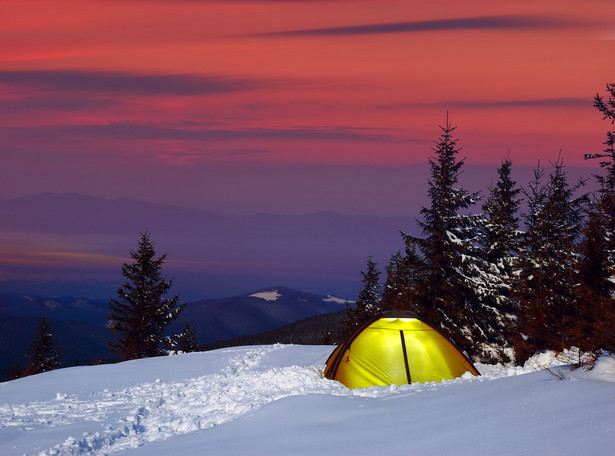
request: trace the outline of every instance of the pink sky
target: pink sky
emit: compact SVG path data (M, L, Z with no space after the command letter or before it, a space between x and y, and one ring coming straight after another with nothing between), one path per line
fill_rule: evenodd
M44 191L75 191L103 197L131 196L168 202L187 202L207 208L252 211L267 209L268 184L253 177L261 173L269 180L288 172L303 187L298 167L317 170L335 167L377 167L384 170L425 163L448 108L469 165L485 164L495 168L508 151L516 166L529 166L555 159L560 149L568 166L594 166L583 161L583 153L599 151L607 126L592 106L592 96L615 78L615 4L610 0L569 1L565 0L499 2L487 1L200 1L65 1L1 0L0 31L0 148L3 160L0 197L12 197ZM222 193L234 191L225 184L263 186L262 209L254 195L252 208L221 201L206 180Z
M539 160L546 165L561 153L574 175L590 176L599 164L584 161L583 154L600 152L609 126L592 105L594 95L615 79L615 2L611 0L520 0L511 2L472 0L313 0L242 1L172 0L0 0L0 200L45 192L76 192L104 198L130 197L148 201L187 205L234 214L251 214L262 211L293 215L328 210L349 214L410 216L418 213L425 196L427 159L448 111L468 165L460 185L483 192L496 175L496 168L508 153L522 183ZM92 253L76 249L78 256ZM42 264L46 258L31 259Z

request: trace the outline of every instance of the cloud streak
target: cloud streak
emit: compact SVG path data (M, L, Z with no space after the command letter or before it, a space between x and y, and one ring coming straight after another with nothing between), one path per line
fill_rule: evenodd
M580 98L553 98L551 99L507 100L479 101L464 101L448 103L442 103L441 105L464 108L479 109L487 108L524 107L564 107L568 108L573 107L587 107L591 106L591 102L586 99Z
M261 81L219 76L192 74L148 74L125 72L70 70L24 70L20 71L0 71L0 84L7 84L30 88L44 92L77 92L88 93L146 95L204 95L257 89L269 85Z
M383 110L393 109L420 108L429 108L448 109L452 108L471 109L487 109L510 108L532 108L536 107L551 108L587 108L592 106L591 100L584 98L563 97L559 98L533 99L509 100L483 100L437 101L425 103L415 103L384 105L378 105L377 108Z
M306 127L282 129L268 128L236 129L187 129L164 126L153 123L142 123L125 121L99 125L81 125L30 127L0 128L0 132L15 137L57 139L83 137L129 141L148 140L163 141L167 140L180 141L216 141L253 139L254 140L317 140L340 141L389 141L394 139L387 135L372 133L372 129L361 129L345 127L330 127L312 128Z
M4 110L19 111L58 111L65 112L89 110L121 107L125 104L116 99L84 96L84 94L76 94L59 93L57 94L47 94L40 96L32 96L0 100L0 109Z
M361 25L285 31L257 34L250 36L273 37L322 37L402 33L438 31L473 30L533 29L538 28L542 29L574 25L579 25L570 21L541 16L525 15L509 15L505 16L492 16L444 19Z

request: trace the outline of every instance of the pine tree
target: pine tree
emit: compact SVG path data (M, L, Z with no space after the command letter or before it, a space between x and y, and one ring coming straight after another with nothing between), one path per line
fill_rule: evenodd
M543 230L542 225L545 220L547 193L543 183L544 171L539 164L534 173L534 179L524 191L528 202L528 209L524 215L526 231L523 235L517 264L518 276L514 286L515 296L519 304L518 313L519 320L515 328L514 348L517 363L521 364L536 352L547 345L545 329L547 325L547 318L546 314L547 304L546 299L547 293L544 286L543 251L542 247L543 238L542 234Z
M372 255L370 255L367 260L367 267L365 272L361 272L362 276L363 289L360 291L356 305L358 312L358 316L360 320L364 321L378 314L380 310L381 291L380 274L374 261Z
M595 154L586 154L585 159L593 159L597 158L602 159L601 166L607 169L607 175L605 181L611 189L615 184L615 131L608 131L606 141L604 142L605 148L603 153ZM598 92L594 98L594 105L603 115L603 120L608 120L615 126L615 83L606 84L606 91L609 95L606 101Z
M320 345L337 345L338 343L335 336L334 335L334 330L332 329L331 322L327 321L323 330L321 334Z
M606 175L596 177L601 185L600 202L600 218L603 229L603 233L606 245L607 259L608 259L606 267L609 275L615 268L615 130L607 132L607 137L604 143L605 148L602 153L585 155L585 159L601 159L600 165L606 171ZM595 315L596 322L594 326L592 339L598 346L611 351L615 351L615 301L609 297L601 300ZM605 99L598 93L594 98L594 106L603 114L603 120L607 120L615 126L615 83L606 84L606 91L609 99Z
M345 316L342 324L341 335L343 339L351 336L361 324L380 313L381 292L380 273L377 269L377 264L373 261L373 257L371 254L367 260L367 266L366 271L361 271L363 287L358 295L358 299L354 306L347 303L346 308Z
M608 256L604 226L601 219L600 205L594 205L588 216L583 232L583 238L579 245L578 276L575 297L577 301L577 313L573 330L573 345L579 348L579 355L585 352L596 352L598 348L605 346L605 335L608 335L609 327L615 326L615 320L609 320L606 314L608 309L613 307L613 300L612 296L615 286L610 279Z
M515 289L519 303L519 318L516 330L515 353L517 362L522 363L535 352L544 349L561 350L572 347L573 329L577 322L579 304L576 298L578 262L576 251L576 243L582 228L582 216L586 196L574 197L575 192L583 185L582 181L572 187L568 184L564 164L559 158L545 186L540 182L545 172L539 168L535 171L535 177L528 192L528 211L525 217L527 230L524 235L518 264L519 274Z
M553 224L553 230L548 240L554 247L547 269L548 278L552 284L553 302L550 314L551 318L552 338L555 345L551 348L558 349L570 348L574 345L573 336L573 329L580 317L579 312L579 304L575 295L578 277L579 259L577 252L577 245L583 226L583 214L586 209L587 196L583 195L575 198L575 194L584 184L583 180L573 187L568 184L564 164L559 158L554 165L554 169L550 177L549 194L549 202L547 215Z
M441 127L442 133L433 150L435 155L429 159L431 174L428 193L432 206L420 210L424 220L418 222L422 230L422 238L405 235L406 244L416 245L422 256L421 279L416 285L413 295L412 309L434 324L439 324L442 331L470 356L482 357L481 351L498 330L496 310L486 305L483 298L486 292L485 280L481 270L480 253L477 246L484 221L483 216L465 213L479 201L479 193L471 193L457 186L464 160L458 160L457 140L451 135L455 129L447 120L446 126Z
M491 188L489 196L482 209L487 213L488 222L485 226L484 249L484 257L491 264L495 264L507 274L512 273L512 265L519 248L519 222L517 214L521 200L518 196L521 191L511 177L512 161L507 158L498 170L499 179L495 187Z
M422 280L424 265L416 251L416 247L409 240L406 244L405 253L398 252L392 256L386 271L387 274L382 295L381 308L383 311L394 310L409 310L413 308L413 303L417 300L415 295L417 287Z
M489 197L483 205L487 220L484 226L482 241L483 274L488 291L484 297L485 304L497 310L498 315L497 322L500 329L489 339L495 351L503 352L507 348L512 347L511 332L516 316L516 307L512 295L513 270L519 249L519 220L517 214L521 200L519 196L521 190L511 178L512 161L507 158L498 169L499 179L495 186L489 189ZM508 357L500 353L499 360L508 361Z
M401 310L405 307L404 302L409 290L412 290L411 286L408 282L409 273L406 269L405 264L405 258L399 251L391 257L391 258L386 270L386 280L384 284L381 306L382 310Z
M340 327L340 338L342 341L346 340L354 334L358 327L355 316L355 308L352 302L346 301L344 315Z
M31 353L28 357L30 361L24 371L23 376L32 375L56 369L60 367L60 362L61 356L59 350L59 345L47 317L41 317L37 326L35 335L29 345Z
M196 330L192 327L188 321L186 321L182 331L176 338L175 346L177 350L185 353L189 353L193 352L198 351L200 346L197 339Z
M150 232L141 233L137 250L129 250L133 263L123 263L122 274L127 280L117 291L117 299L111 299L109 305L111 312L109 317L111 334L120 335L117 342L109 341L112 351L120 355L121 359L125 360L157 356L161 354L164 341L163 332L179 315L186 304L178 305L179 295L169 298L164 297L172 285L172 280L165 280L160 273L167 254L155 259L156 254L153 243L150 238Z
M615 267L615 131L607 131L607 138L604 143L605 147L602 153L590 154L585 154L585 159L600 159L600 166L606 171L606 175L595 175L601 185L601 206L603 223L605 224L607 244L609 253L609 260L611 267ZM600 94L596 94L594 101L594 105L603 115L603 120L609 120L612 125L615 125L615 83L605 85L609 97L606 101Z

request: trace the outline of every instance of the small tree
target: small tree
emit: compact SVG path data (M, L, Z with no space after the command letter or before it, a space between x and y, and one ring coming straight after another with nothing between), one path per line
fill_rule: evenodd
M405 267L406 257L397 251L391 258L386 270L386 278L382 295L381 308L386 311L393 310L402 310L404 306L405 297L408 293L410 286L408 283L409 274Z
M386 270L386 282L385 280L380 306L383 311L394 310L409 310L413 309L413 304L417 301L416 294L417 286L423 281L424 265L422 258L416 253L416 248L411 239L406 239L406 247L404 253L398 252L392 256Z
M31 352L27 357L30 361L25 370L23 376L32 375L56 369L60 367L60 362L61 356L59 350L59 345L53 332L50 323L46 317L41 317L37 326L35 335L29 345Z
M361 272L363 279L362 278L363 287L359 294L358 299L354 306L346 303L346 313L343 321L341 330L343 340L351 336L361 324L368 320L380 312L381 290L381 284L379 280L380 273L377 269L377 264L373 261L373 257L371 254L367 260L367 268L365 272Z
M187 353L194 352L199 350L199 345L198 340L196 334L196 330L192 327L187 320L182 331L176 338L176 349L182 352Z
M169 298L164 297L172 285L172 280L165 280L161 274L161 269L167 255L155 258L156 253L148 231L141 233L137 251L130 250L130 254L133 259L133 263L124 263L122 267L122 275L128 280L117 291L117 299L111 299L109 305L111 312L109 317L111 334L119 335L118 342L110 341L109 343L113 352L119 354L122 360L142 358L161 355L164 342L163 332L179 315L186 304L178 305L179 295Z

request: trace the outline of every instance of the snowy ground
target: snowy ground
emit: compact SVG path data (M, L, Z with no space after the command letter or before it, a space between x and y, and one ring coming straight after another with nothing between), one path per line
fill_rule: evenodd
M166 455L467 455L615 455L615 356L602 357L593 371L561 369L566 379L561 380L541 368L563 363L546 354L535 358L523 368L478 365L482 377L465 376L448 382L349 390L340 384L321 378L321 369L332 347L275 345L237 348L127 362L113 365L64 369L0 384L0 455L81 455L85 454Z

